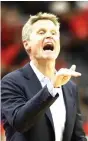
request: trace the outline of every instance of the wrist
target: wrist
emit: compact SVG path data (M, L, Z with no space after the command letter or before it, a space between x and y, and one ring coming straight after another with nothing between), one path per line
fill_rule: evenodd
M60 87L61 85L57 83L57 77L55 75L52 81L53 83L53 87L56 88Z

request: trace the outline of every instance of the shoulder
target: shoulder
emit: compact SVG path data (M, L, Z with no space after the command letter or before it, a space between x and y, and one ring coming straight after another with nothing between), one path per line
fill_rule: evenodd
M2 94L5 92L9 92L10 94L11 91L16 92L21 92L22 93L24 89L24 83L25 83L23 75L21 71L21 69L16 70L14 71L9 73L2 78L1 82L1 86Z
M22 81L23 75L21 71L21 69L17 69L17 70L11 72L6 75L2 78L1 82L8 81L10 80L16 82L14 81L18 82L21 81L22 83L21 79Z
M32 74L33 76L33 71L29 63L29 61L27 64L22 67L21 68L9 73L2 78L2 81L10 79L8 80L14 80L21 83L24 82L25 78L29 79Z

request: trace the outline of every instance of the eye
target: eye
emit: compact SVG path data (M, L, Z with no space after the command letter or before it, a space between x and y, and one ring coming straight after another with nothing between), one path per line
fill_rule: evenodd
M37 33L41 35L45 34L45 31L43 30L41 30Z
M56 31L51 31L52 35L56 35Z

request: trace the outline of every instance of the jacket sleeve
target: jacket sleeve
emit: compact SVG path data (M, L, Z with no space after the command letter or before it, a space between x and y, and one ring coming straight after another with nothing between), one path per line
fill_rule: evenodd
M24 95L24 92L20 85L18 85L14 79L6 77L6 78L3 79L1 85L1 93L2 110L7 120L12 127L16 130L20 132L24 132L31 128L39 118L43 115L46 110L55 100L58 96L57 94L55 97L53 97L51 96L48 91L47 86L46 86L39 91L35 96L28 100L26 98ZM30 96L30 91L29 94Z
M72 140L70 141L87 141L86 136L85 138L85 134L83 130L83 124L82 126L83 120L82 122L82 117L79 104L79 99L77 87L76 88L76 100L77 110L75 123L73 132L72 136Z

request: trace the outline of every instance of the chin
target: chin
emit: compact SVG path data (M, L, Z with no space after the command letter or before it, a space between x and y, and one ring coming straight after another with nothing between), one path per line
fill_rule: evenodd
M43 59L52 60L56 60L56 56L44 56Z
M55 52L47 52L45 55L44 53L42 57L46 59L51 59L56 60L58 56L59 53Z

